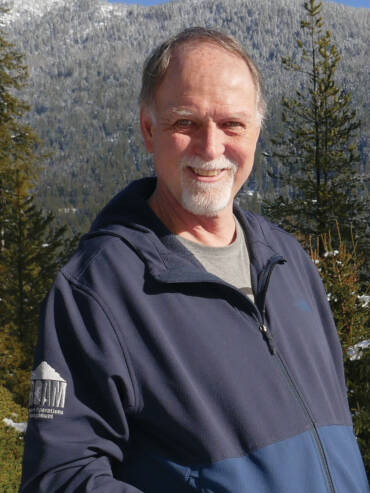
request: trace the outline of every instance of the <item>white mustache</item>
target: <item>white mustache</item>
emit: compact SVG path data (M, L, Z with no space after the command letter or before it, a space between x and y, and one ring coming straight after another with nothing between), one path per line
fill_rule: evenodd
M203 170L210 170L231 169L235 173L237 169L237 165L232 161L222 156L221 157L211 161L206 161L196 156L191 157L184 157L178 162L182 170L186 167L190 167Z

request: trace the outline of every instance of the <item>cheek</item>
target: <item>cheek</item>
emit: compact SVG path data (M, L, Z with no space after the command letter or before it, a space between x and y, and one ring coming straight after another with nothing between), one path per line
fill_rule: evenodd
M244 158L245 161L249 162L254 159L254 155L255 153L258 140L259 133L259 129L256 129L251 131L250 135L247 136L245 140L240 147L241 154Z
M256 147L256 141L257 140L253 139L247 141L242 144L244 145L237 146L230 150L228 157L233 160L238 164L238 167L235 178L235 183L237 187L245 182L249 176L252 170L254 160L254 156Z
M154 154L161 159L168 161L172 159L178 159L190 149L190 140L188 136L176 134L162 136L154 140Z
M255 150L255 144L251 142L243 142L243 145L231 146L225 150L225 154L229 159L235 161L239 169L250 166L250 162L253 158Z
M191 149L191 140L188 135L178 134L174 134L172 137L171 142L172 150L176 152L177 153L185 153Z

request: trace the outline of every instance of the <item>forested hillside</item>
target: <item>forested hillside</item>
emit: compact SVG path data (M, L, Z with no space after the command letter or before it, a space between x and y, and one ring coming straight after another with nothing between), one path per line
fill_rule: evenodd
M257 156L255 171L247 187L268 195L273 186L265 171L266 161L262 154L268 152L269 136L280 127L280 98L297 88L297 79L294 74L284 71L281 65L281 55L297 53L295 41L300 25L302 1L297 0L186 0L150 7L108 3L102 0L9 0L2 3L12 8L4 20L7 32L25 57L30 73L29 85L23 96L34 106L27 121L41 138L43 149L50 156L44 161L37 191L39 204L54 211L61 222L69 222L77 232L84 231L100 206L130 180L153 171L151 162L144 152L138 129L137 99L142 63L152 48L167 36L187 26L198 25L219 27L239 39L256 60L263 74L269 113ZM359 171L364 174L369 142L367 71L370 15L370 9L355 9L328 2L323 9L324 18L343 57L336 72L339 84L353 94L353 104L361 118L360 141L361 161Z

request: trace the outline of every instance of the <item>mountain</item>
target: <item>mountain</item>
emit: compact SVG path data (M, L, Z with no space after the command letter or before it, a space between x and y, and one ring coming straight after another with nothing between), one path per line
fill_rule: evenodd
M143 149L138 124L137 100L142 65L145 58L160 41L185 27L197 25L219 28L235 36L247 49L260 67L264 82L269 114L256 159L256 169L247 186L266 194L271 185L263 167L262 152L266 151L269 137L280 124L280 96L290 94L303 82L282 69L281 56L289 54L298 57L295 42L303 12L301 0L186 0L149 7L109 3L102 0L7 0L10 11L2 20L3 29L25 55L30 74L29 86L21 95L34 106L27 119L43 141L42 151L51 152L42 171L37 191L39 203L57 213L61 222L68 221L77 231L85 230L98 209L117 191L132 179L152 172L152 162ZM353 104L363 122L360 138L362 160L360 172L365 172L369 141L367 74L370 10L352 8L332 3L324 3L323 16L343 57L337 72L337 83L353 93Z
M6 14L3 20L3 24L7 25L16 22L23 22L27 18L37 17L41 17L45 12L56 7L58 3L63 3L65 0L11 0L0 3L10 10L8 14Z

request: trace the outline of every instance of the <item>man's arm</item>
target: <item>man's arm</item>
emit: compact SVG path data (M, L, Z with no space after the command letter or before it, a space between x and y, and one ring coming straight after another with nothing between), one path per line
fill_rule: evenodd
M95 296L85 288L69 282L60 273L42 309L39 336L35 358L35 367L31 377L30 407L29 420L26 436L22 483L19 491L23 493L83 492L106 493L141 493L137 489L113 477L112 468L116 471L123 470L129 434L127 417L135 408L135 392L126 355L116 336L111 318Z

